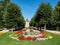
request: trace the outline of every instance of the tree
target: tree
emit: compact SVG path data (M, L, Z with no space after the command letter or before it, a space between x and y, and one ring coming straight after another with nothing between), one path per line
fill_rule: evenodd
M21 9L15 4L10 2L10 0L3 0L3 10L4 8L3 13L3 14L2 18L3 16L2 20L3 18L4 28L11 28L18 27L23 28L25 24L25 22L21 12Z
M52 8L50 4L48 2L45 7L44 16L44 20L43 18L44 23L44 27L46 30L46 23L47 25L50 24L50 21L52 13Z
M58 29L60 25L60 23L59 25L60 21L60 0L59 0L53 11L52 19L57 28L58 31L60 29ZM53 23L52 22L52 24L53 24Z
M34 17L33 18L36 23L37 23L38 27L42 25L44 25L44 29L46 29L46 23L47 25L50 21L52 10L52 8L50 4L48 2L47 4L43 2L44 3L41 3Z
M2 22L3 18L2 17L4 8L3 7L3 1L1 0L0 3L0 28L4 27L3 26L3 20Z
M10 27L20 27L24 26L25 22L24 24L24 19L22 15L21 11L17 5L12 3L11 2L9 6L8 6L7 10L8 14L7 12L8 16L7 14L7 21L6 19L7 23L5 24L9 24L7 25L11 24ZM9 27L8 25L7 27Z
M37 10L35 14L31 20L31 22L30 23L35 25L36 27L40 26L38 25L40 20L43 16L43 15L42 11L45 9L41 10L43 7L44 9L44 3L41 3L41 4Z
M31 26L34 27L32 26L36 27L37 25L38 24L34 21L33 17L30 22L30 26Z

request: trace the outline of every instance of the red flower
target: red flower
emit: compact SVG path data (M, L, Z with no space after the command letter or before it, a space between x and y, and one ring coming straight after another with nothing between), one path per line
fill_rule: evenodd
M21 30L15 33L18 34L23 34L24 31L25 33L25 30Z
M26 40L33 40L33 38L31 37L27 37Z
M40 32L39 30L40 34L44 34L44 31L40 30Z
M20 36L19 40L20 39L21 40L25 40L25 37L24 36Z
M44 38L44 36L39 36L36 38Z
M36 37L33 37L33 41L36 40Z
M30 30L30 32L33 32L33 30Z

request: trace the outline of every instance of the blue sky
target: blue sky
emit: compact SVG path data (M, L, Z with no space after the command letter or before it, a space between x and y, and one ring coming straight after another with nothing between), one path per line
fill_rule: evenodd
M48 3L49 2L53 8L54 8L58 1L59 0L11 0L11 2L15 3L21 8L22 14L24 17L24 19L28 19L27 18L30 20L34 15L39 6L41 2L45 2Z

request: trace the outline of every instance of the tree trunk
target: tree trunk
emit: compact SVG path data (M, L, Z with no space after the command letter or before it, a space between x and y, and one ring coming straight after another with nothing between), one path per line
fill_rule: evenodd
M41 31L41 26L40 29Z
M44 30L46 30L46 23L44 26Z
M56 28L57 32L59 29L58 25Z
M11 32L13 32L13 28L12 27Z
M41 30L41 27L39 27L39 30Z

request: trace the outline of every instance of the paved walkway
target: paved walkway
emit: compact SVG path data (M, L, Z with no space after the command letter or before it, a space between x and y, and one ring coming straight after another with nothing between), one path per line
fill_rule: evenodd
M60 34L60 31L54 31L50 30L46 30L44 31L50 32L56 34Z

